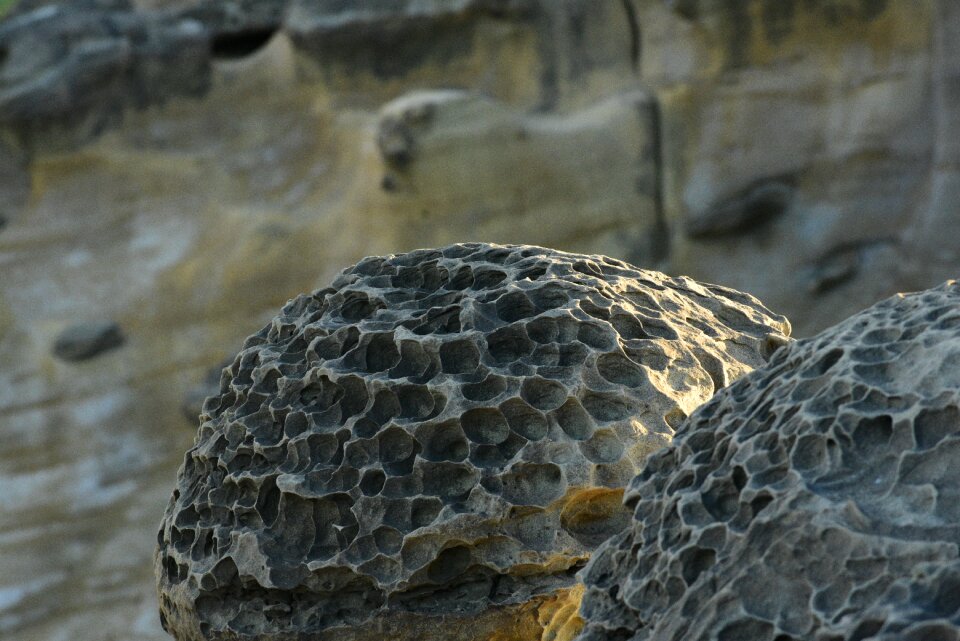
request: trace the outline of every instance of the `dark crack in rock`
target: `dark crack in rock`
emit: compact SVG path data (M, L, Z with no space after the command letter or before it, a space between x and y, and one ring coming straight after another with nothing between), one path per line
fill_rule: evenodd
M77 323L67 328L57 336L53 346L53 354L62 360L73 362L88 360L108 351L122 346L125 341L124 336L118 324L112 321L94 321Z
M701 407L679 428L672 447L653 454L626 492L625 503L635 512L632 526L602 545L583 573L586 591L581 612L587 622L581 641L668 639L679 641L765 641L960 640L960 285L952 281L926 292L893 297L812 338L794 343L776 353L767 366L740 379Z
M578 627L576 574L597 544L627 525L622 490L649 452L669 442L675 425L722 386L757 366L788 339L789 324L744 293L639 269L609 258L564 253L535 247L466 244L364 260L343 272L330 287L297 298L245 345L203 407L199 434L182 467L158 537L156 565L164 627L181 641L212 639L420 639L435 629L442 617L451 639L489 639L499 629L514 630L521 638L572 637Z

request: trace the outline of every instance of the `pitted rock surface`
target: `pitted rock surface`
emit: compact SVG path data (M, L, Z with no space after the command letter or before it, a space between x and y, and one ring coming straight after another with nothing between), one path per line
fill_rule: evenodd
M602 545L583 573L586 591L581 612L587 623L580 640L741 640L759 641L960 640L960 285L949 282L934 290L888 299L813 338L797 342L777 352L767 366L740 379L701 407L679 428L672 446L653 455L626 492L626 504L636 511L632 526Z
M249 340L221 379L219 394L205 401L197 442L187 454L161 528L156 563L164 625L179 640L323 638L419 638L444 615L451 639L490 639L504 626L525 638L539 638L542 629L569 639L577 632L575 575L596 545L626 526L629 515L621 504L622 490L649 452L669 442L674 426L723 385L759 365L788 338L789 324L746 294L635 268L617 260L530 247L467 244L364 260L343 272L330 287L290 301L275 319Z

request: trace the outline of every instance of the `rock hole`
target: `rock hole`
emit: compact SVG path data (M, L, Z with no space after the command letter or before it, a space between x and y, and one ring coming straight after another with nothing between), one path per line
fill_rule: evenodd
M764 509L773 501L773 497L767 494L760 494L753 499L750 503L751 509L754 516L760 513Z
M434 408L435 404L435 399L426 386L418 385L405 385L396 387L395 389L400 406L400 418L411 419L426 418Z
M590 323L581 323L577 330L577 339L581 342L595 349L605 351L611 349L615 343L609 331L601 326Z
M540 310L549 310L559 308L568 304L571 300L570 294L564 287L554 284L549 284L542 287L528 291L528 295L532 303Z
M472 340L457 340L444 343L440 346L439 352L442 372L449 374L463 374L475 372L480 363L480 355L478 347Z
M833 349L818 360L809 370L809 372L805 372L801 375L806 375L811 377L822 376L836 364L844 356L844 350L840 349Z
M381 526L374 530L373 536L377 549L382 553L388 555L394 555L400 551L403 541L403 534L398 530L388 526Z
M344 301L340 308L340 313L344 320L351 323L356 323L369 317L379 308L384 304L372 301L365 293L349 291L344 294Z
M616 314L611 317L610 321L614 328L622 339L630 340L639 339L648 339L653 337L644 331L644 326L637 319L632 316L623 314Z
M365 417L356 421L353 427L353 431L356 436L360 438L371 438L378 432L381 426L377 422Z
M461 389L463 396L469 400L479 402L485 402L493 399L505 392L507 387L506 379L500 376L490 374L479 383L472 383L464 385Z
M622 505L623 489L593 488L574 494L563 508L560 517L561 527L584 545L595 547L610 537L623 531L630 522L630 511Z
M421 376L431 364L431 360L418 342L410 340L405 340L400 342L400 359L396 366L390 370L389 375L392 378L400 378Z
M506 278L506 274L502 271L491 269L476 269L474 273L473 289L478 290L482 290L489 289L496 286Z
M383 488L386 478L385 473L381 470L372 469L365 471L360 481L359 486L362 493L366 496L374 496L380 493Z
M729 383L724 366L721 360L701 347L697 346L692 351L694 356L711 379L713 386L713 393L717 392Z
M380 459L385 464L400 462L405 460L415 453L415 441L413 437L403 429L396 427L390 427L379 434L378 440Z
M505 365L518 360L530 354L534 348L534 344L526 335L522 327L514 326L509 326L495 331L486 337L488 351L497 364Z
M260 488L255 508L260 517L265 527L271 527L277 519L281 494L275 483L275 479L268 477L264 481Z
M711 568L716 563L716 553L713 549L705 548L701 548L695 546L682 551L679 557L682 568L682 576L685 582L688 586L692 586L698 577L705 571Z
M893 431L891 416L882 415L874 417L865 417L859 420L852 434L853 443L858 453L865 456L875 453L889 444Z
M597 463L612 463L620 460L623 454L624 448L623 444L613 431L609 429L596 430L586 441L580 443L580 448L585 457L592 462Z
M935 410L923 409L916 416L913 423L914 436L919 449L928 449L933 447L946 437L960 431L960 410L956 407L951 407Z
M634 408L619 395L591 392L584 394L582 401L582 405L595 420L603 422L624 420L634 415Z
M593 432L593 422L584 408L576 398L569 398L562 406L553 413L553 415L561 429L571 438L578 440L584 440L590 437Z
M526 326L526 330L529 337L534 341L541 344L547 344L556 342L559 336L559 327L557 323L554 319L546 317L541 317L531 320Z
M473 270L467 266L462 266L447 284L445 288L449 290L460 291L468 288L472 286L474 281Z
M871 637L873 637L883 628L884 620L868 620L860 622L851 634L848 641L862 641Z
M427 570L427 578L435 583L446 583L459 576L468 568L471 562L471 554L468 548L461 546L457 546L442 551L435 560L428 565Z
M463 461L469 453L469 445L459 424L455 419L437 424L426 424L419 427L417 433L417 439L421 444L423 449L422 454L423 458L430 461Z
M701 494L701 500L705 508L713 518L719 521L727 521L737 514L739 507L739 493L736 489L729 481L724 480L714 483L711 488Z
M610 318L610 312L608 309L598 306L589 300L581 300L579 303L580 308L586 313L596 319L609 322Z
M504 321L510 323L536 315L539 311L524 292L511 292L501 296L496 302L496 308L498 317Z
M343 391L343 395L340 400L340 404L342 415L341 420L345 420L350 417L360 414L366 408L369 398L365 383L361 378L354 376L347 376L337 380Z
M750 618L741 618L730 623L723 627L719 632L717 637L718 641L765 641L772 637L774 629L770 623L756 619Z
M640 387L647 381L647 377L638 365L621 354L613 352L599 356L597 360L597 368L599 375L612 383L632 387Z
M439 499L426 497L420 497L413 500L411 507L411 523L414 528L426 527L434 521L442 509L443 504Z
M397 365L400 360L400 353L395 343L393 333L383 333L373 335L366 347L366 372L371 373L385 372Z
M211 42L211 54L214 59L226 60L241 59L250 56L264 48L276 32L278 27L267 27L269 28L248 29L236 31L228 31L215 34Z
M448 500L457 500L465 498L477 484L479 480L479 472L471 465L464 463L440 462L424 462L422 468L424 493L431 496L436 496Z
M561 469L556 465L551 463L547 464L523 463L512 467L510 471L502 476L504 499L515 505L530 505L544 507L562 495L564 485Z
M547 434L548 428L548 421L543 414L520 399L511 399L502 403L499 407L512 431L528 440L539 440Z
M522 399L535 408L546 411L560 407L567 397L567 390L562 384L539 377L529 377L522 383L520 394Z
M476 408L463 413L461 419L463 431L470 440L476 443L496 445L506 440L510 433L510 429L505 417L498 409L490 408Z

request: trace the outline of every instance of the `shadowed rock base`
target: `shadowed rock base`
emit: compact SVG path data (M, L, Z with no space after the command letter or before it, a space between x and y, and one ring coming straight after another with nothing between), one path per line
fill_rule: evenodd
M578 613L583 593L583 587L578 585L538 597L522 604L493 607L478 613L432 615L416 613L393 613L377 617L361 625L335 627L316 633L292 632L284 634L273 634L268 637L276 641L530 641L572 641L582 629L583 622ZM169 618L163 623L180 631L179 641L255 641L266 637L255 634L204 632L204 626L192 613L175 610L167 610Z

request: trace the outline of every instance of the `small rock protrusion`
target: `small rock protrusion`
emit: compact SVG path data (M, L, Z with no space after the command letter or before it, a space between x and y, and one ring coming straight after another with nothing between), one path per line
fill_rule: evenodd
M72 325L61 332L56 339L53 346L53 354L62 360L70 362L79 362L94 358L108 351L118 348L124 344L125 338L119 325L112 321L94 321L79 323Z
M786 179L765 179L754 183L732 196L710 207L700 214L690 217L686 222L685 231L691 239L709 238L734 234L756 228L773 220L785 212L792 201L795 189Z

